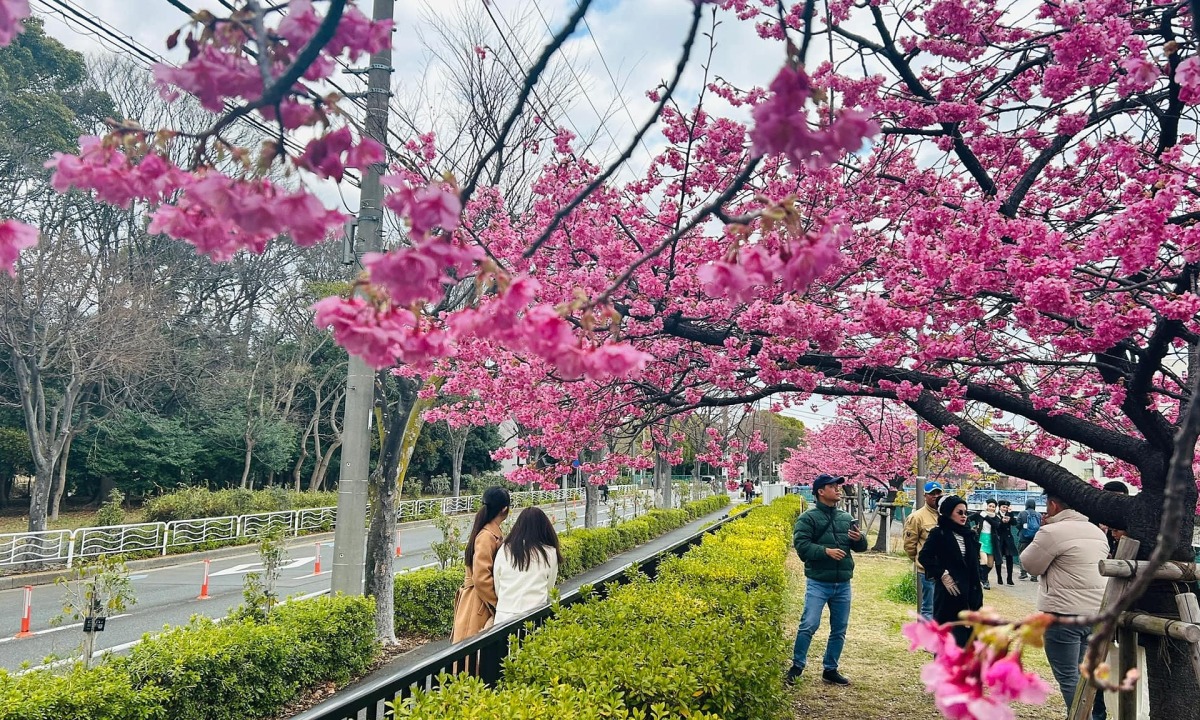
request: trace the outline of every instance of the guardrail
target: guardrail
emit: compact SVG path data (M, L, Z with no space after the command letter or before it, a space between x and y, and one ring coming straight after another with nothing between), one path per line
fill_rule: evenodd
M493 685L499 680L502 662L512 646L512 641L528 633L530 620L536 628L552 615L551 607L546 606L493 628L475 637L451 646L418 664L337 695L295 717L291 720L381 720L391 716L386 704L398 702L411 695L414 688L429 690L439 686L439 674L465 671L478 676L486 683ZM680 555L701 541L703 537L737 518L727 516L664 549L614 570L590 585L593 592L604 592L609 586L629 583L629 567L636 565L639 571L654 578L661 559L674 555ZM562 595L558 604L566 606L583 601L588 597L576 589Z
M64 563L71 568L77 558L90 558L110 554L153 553L165 555L175 548L192 547L254 539L267 529L280 528L286 536L332 530L336 521L336 507L321 507L220 517L80 528L75 530L54 530L41 532L0 534L0 566L42 565ZM405 500L398 505L397 520L402 521L426 517L438 510L447 515L473 512L481 495ZM584 495L581 489L556 489L512 493L513 506L518 507L580 499ZM634 485L610 486L610 494L637 489Z

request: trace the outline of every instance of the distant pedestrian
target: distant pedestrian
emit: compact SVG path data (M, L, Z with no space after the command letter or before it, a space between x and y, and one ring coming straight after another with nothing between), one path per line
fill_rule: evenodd
M599 485L600 498L602 503L607 504L609 499L609 487L607 483L603 483Z
M824 655L822 681L833 684L847 685L851 682L839 672L839 663L849 623L851 603L851 581L854 569L853 552L867 551L867 541L853 516L838 509L844 479L823 474L813 481L814 507L800 516L794 526L793 543L799 557L805 566L806 586L803 611L793 650L793 663L785 680L790 684L800 677L807 663L808 650L814 634L819 628L821 616L825 606L829 605L830 633Z
M1036 500L1029 497L1026 502L1026 509L1018 514L1017 521L1018 545L1018 556L1023 555L1024 551L1032 542L1042 525L1042 516L1036 509ZM1021 566L1020 579L1028 579L1034 582L1038 581L1036 574L1030 574L1022 561Z
M549 518L540 508L533 506L521 512L496 556L494 566L494 581L497 597L495 624L502 624L549 603L549 593L557 581L558 569L562 561L558 536Z
M961 612L980 609L983 602L983 589L979 559L981 550L977 536L967 523L968 516L966 501L952 494L940 503L938 526L931 531L919 558L928 576L936 579L933 618L939 624L953 623L959 621ZM959 647L965 647L973 630L968 626L954 626L951 631Z
M997 581L998 586L1004 582L1001 571L1003 566L1007 571L1007 585L1014 585L1013 574L1014 558L1017 554L1017 545L1013 530L1016 523L1016 514L1011 511L1011 503L1007 500L1001 500L998 504L998 522L993 526L994 530L992 543Z
M1108 557L1108 540L1100 529L1088 521L1086 516L1070 508L1063 498L1048 493L1045 523L1021 554L1022 567L1027 567L1031 575L1041 575L1036 609L1068 622L1078 616L1094 615L1099 610L1106 582L1099 572L1099 561ZM1084 659L1091 633L1091 626L1055 622L1046 629L1044 636L1044 649L1068 709L1072 706L1080 676L1080 666ZM1097 693L1091 714L1092 720L1105 720L1106 716L1103 693Z
M903 542L905 552L914 563L918 593L918 612L925 619L933 619L934 585L937 579L928 577L918 557L927 540L929 534L938 524L938 503L942 496L943 490L941 484L935 481L929 481L924 484L924 502L922 507L911 513L904 523Z
M465 575L464 582L455 595L452 642L456 643L478 634L493 624L497 599L493 572L494 558L503 538L500 524L508 517L511 501L508 491L500 487L492 486L484 491L464 552Z
M746 479L742 484L745 501L748 503L753 500L755 492L755 488L753 483L750 479Z
M997 503L995 499L987 499L984 510L975 513L971 513L968 517L969 524L974 530L977 535L981 549L978 561L980 566L980 574L983 582L982 587L990 590L990 570L994 562L993 547L993 537L999 523L997 512Z

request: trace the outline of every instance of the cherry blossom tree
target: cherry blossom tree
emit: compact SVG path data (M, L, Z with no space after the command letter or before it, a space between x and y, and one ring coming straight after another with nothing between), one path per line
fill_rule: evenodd
M1193 464L1200 414L1196 402L1200 242L1194 102L1200 101L1200 64L1186 2L1087 0L1027 8L982 0L877 3L753 0L684 3L688 28L675 73L649 92L655 110L612 166L598 167L571 151L576 138L559 128L548 141L555 148L520 212L486 179L486 170L523 114L540 76L592 7L582 0L535 59L490 148L459 178L437 167L436 137L416 136L398 153L384 206L406 223L407 244L366 258L358 295L320 300L315 319L349 350L380 368L401 364L407 373L443 369L455 394L467 394L468 379L521 390L528 404L522 411L557 461L631 419L652 427L695 408L802 402L812 395L873 397L901 403L1002 472L1037 482L1101 522L1131 531L1154 562L1187 555L1197 494ZM156 73L165 93L190 93L220 118L199 133L123 122L51 161L58 189L81 189L112 205L148 204L151 231L181 240L216 259L261 249L280 235L305 246L337 234L345 217L316 200L311 184L384 161L384 148L361 135L321 84L340 58L355 59L390 42L390 22L373 22L346 0L293 0L282 16L250 1L225 18L199 12L182 37L189 59ZM732 87L707 64L703 94L687 106L676 97L682 72L694 61L707 17L710 60L718 18L753 23L762 42L778 46L781 67L768 87ZM1200 694L1183 645L1149 638L1152 716L1188 718L1200 715ZM1100 492L1048 459L1068 449L1090 455L1143 488L1135 498ZM618 184L616 173L655 123L668 144L641 178ZM226 139L230 124L249 115L278 126L281 138L248 149ZM10 221L0 227L0 267L33 240L30 229ZM1149 588L1143 575L1131 596L1146 610L1173 612L1172 588ZM472 303L452 312L437 311L446 289L470 277L475 281ZM975 420L984 412L1019 429L1023 443L996 439ZM12 39L25 3L1 1L0 42ZM985 709L954 705L939 694L944 714L981 718ZM978 662L976 691L1015 676L1008 665L990 681ZM988 698L988 708L1021 695L1014 682ZM287 169L291 185L265 178L266 168ZM300 133L307 141L298 153L285 140ZM669 448L670 432L652 442Z

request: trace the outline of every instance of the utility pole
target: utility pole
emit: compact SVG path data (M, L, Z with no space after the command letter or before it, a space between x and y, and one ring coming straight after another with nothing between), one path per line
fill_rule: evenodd
M915 493L915 499L913 511L920 509L924 503L924 484L927 480L928 474L926 446L926 436L925 431L920 425L918 419L917 436L917 473Z
M351 355L349 359L339 486L331 585L332 592L361 596L364 591L366 552L366 522L370 452L370 418L374 405L375 371L358 357ZM392 66L392 48L390 42L380 51L370 56L365 127L366 135L386 147ZM381 204L383 193L381 177L386 168L386 161L367 168L362 181L357 235L363 240L360 246L352 249L356 272L361 270L362 253L379 251L382 246L382 227ZM392 20L394 13L394 0L374 0L373 20Z

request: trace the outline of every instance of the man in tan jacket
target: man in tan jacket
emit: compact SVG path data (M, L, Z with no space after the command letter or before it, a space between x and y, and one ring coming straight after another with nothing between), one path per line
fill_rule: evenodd
M932 620L934 587L934 581L926 578L924 570L917 558L931 530L938 525L938 505L943 492L942 485L934 480L924 484L924 504L907 518L904 524L903 544L906 553L914 563L915 567L919 612L922 618Z
M1032 575L1040 576L1037 609L1055 616L1066 617L1095 614L1100 607L1105 582L1099 571L1099 561L1107 558L1109 549L1106 535L1082 514L1070 508L1061 498L1048 493L1045 524L1021 554L1021 564ZM1071 707L1080 675L1079 667L1084 657L1091 631L1091 627L1054 623L1047 628L1044 638L1045 651L1067 707ZM1106 714L1102 694L1097 694L1091 720L1105 720Z

